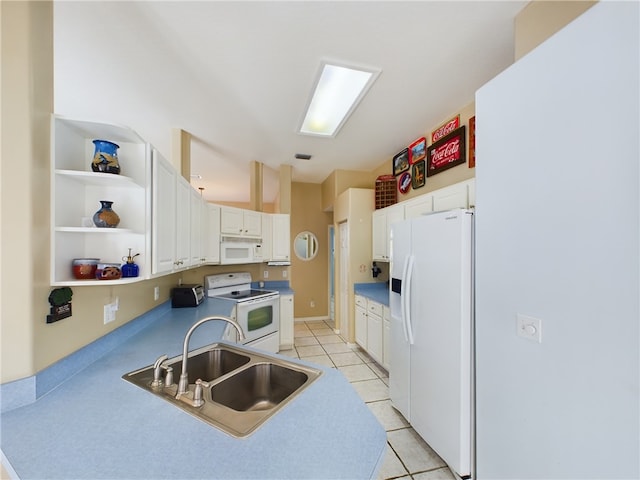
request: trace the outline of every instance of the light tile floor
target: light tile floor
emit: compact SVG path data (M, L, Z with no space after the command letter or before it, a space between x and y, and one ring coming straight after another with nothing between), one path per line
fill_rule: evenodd
M394 479L411 480L454 480L454 477L443 461L419 436L406 421L391 405L388 388L388 372L374 361L371 357L358 346L350 346L338 335L334 333L333 326L326 320L302 322L297 321L294 326L294 349L279 352L282 354L338 369L342 372L353 387L387 431L387 447L386 456L378 476L379 480Z

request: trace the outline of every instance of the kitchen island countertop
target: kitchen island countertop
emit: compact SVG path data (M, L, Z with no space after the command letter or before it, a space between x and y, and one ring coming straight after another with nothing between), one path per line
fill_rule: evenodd
M152 364L158 356L166 353L170 357L181 354L184 335L191 325L201 318L212 315L229 315L228 303L208 298L198 308L162 309L150 324L31 404L3 413L1 419L1 439L2 451L19 478L58 479L160 479L164 478L235 479L355 479L374 478L386 452L386 432L341 373L337 370L290 359L323 370L322 376L250 436L237 439L195 418L165 401L121 379L125 373ZM204 324L193 333L190 350L218 341L226 324L222 320Z

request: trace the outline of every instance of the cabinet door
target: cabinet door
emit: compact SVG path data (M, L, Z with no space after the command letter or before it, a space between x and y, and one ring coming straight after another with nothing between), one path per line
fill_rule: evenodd
M191 188L190 203L190 266L197 266L203 263L201 248L201 229L203 228L201 216L201 210L203 210L203 200L199 192Z
M230 207L221 207L221 234L238 235L242 235L244 228L244 218L243 211L244 210Z
M389 344L391 336L391 321L390 310L387 306L383 306L383 337L382 344L383 342L382 353L382 365L385 369L389 370L389 363L390 357Z
M280 348L284 350L291 349L294 343L294 300L293 295L280 295Z
M433 211L442 211L457 208L465 208L468 206L467 189L467 185L463 183L459 183L433 192Z
M379 316L368 312L367 319L367 351L378 363L382 364L382 339L383 333L382 318Z
M384 261L388 261L386 242L387 229L386 224L386 213L383 208L372 213L372 252L373 260Z
M355 309L355 339L356 343L360 345L363 349L367 350L367 312L364 308L357 306Z
M248 210L243 210L243 228L244 226L243 234L254 237L260 237L262 234L262 214L259 212Z
M465 182L467 186L468 194L468 207L475 207L475 178L473 178Z
M387 261L389 261L391 254L391 248L390 243L391 235L391 227L393 224L404 220L404 207L399 205L393 206L387 209L386 227L384 242L385 240L385 253Z
M406 219L418 217L427 213L433 212L433 195L426 194L406 202L405 207L405 217Z
M272 253L271 258L276 261L290 261L290 216L287 214L276 214L271 215L272 225Z
M273 260L273 236L272 232L273 228L273 215L266 213L262 213L262 254L263 262L267 262Z
M203 219L201 229L201 246L203 263L210 264L216 264L220 263L220 206L211 204L205 202L201 211L201 216Z
M174 267L176 244L175 224L176 220L176 173L172 166L154 151L153 161L152 214L152 274L170 273Z
M175 233L176 237L176 254L175 252L176 264L175 269L180 269L188 267L190 262L191 231L190 226L190 211L191 193L192 189L189 183L184 177L177 175L178 180L176 190L177 190L176 205L177 208L176 215Z

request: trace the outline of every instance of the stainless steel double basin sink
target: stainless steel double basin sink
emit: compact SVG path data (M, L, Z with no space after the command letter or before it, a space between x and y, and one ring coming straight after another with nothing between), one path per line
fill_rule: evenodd
M158 379L159 363L125 374L122 378L158 396L198 418L236 437L245 437L253 432L306 388L322 374L321 370L294 363L281 358L222 343L217 343L189 352L187 362L189 389L185 394L178 395L178 385L170 379ZM181 372L183 357L179 356L161 362L162 372ZM196 394L197 386L201 391Z

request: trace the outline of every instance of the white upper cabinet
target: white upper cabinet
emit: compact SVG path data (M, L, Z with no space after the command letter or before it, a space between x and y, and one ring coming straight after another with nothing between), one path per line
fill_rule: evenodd
M377 209L372 214L372 250L373 260L384 261L388 261L388 249L386 245L387 241L386 234L386 212L382 209Z
M442 211L457 208L467 208L475 206L475 178L468 180L424 194L382 209L375 210L372 214L372 260L389 262L390 256L390 234L391 226L394 222L417 217L437 211Z
M175 270L183 269L190 266L191 228L191 219L190 215L191 197L192 188L187 180L178 173L177 178L176 207L176 222L175 226L176 244L176 255L175 253L176 263Z
M276 261L290 261L290 214L271 214L272 226L272 237L271 260Z
M372 247L373 259L375 260L388 262L390 258L390 244L389 244L391 225L396 222L404 220L404 208L402 204L396 204L385 208L374 211L372 215Z
M259 238L262 234L262 214L259 212L232 207L223 206L221 209L221 235L254 237Z
M430 213L434 211L433 202L433 194L425 194L406 201L404 206L405 218L408 219L418 217L425 214Z
M190 259L189 266L197 266L203 264L202 249L202 240L201 229L203 228L202 221L202 210L205 208L201 194L191 187L190 198Z
M468 207L468 190L466 182L462 182L437 190L433 192L433 211L443 211L458 208L464 208Z
M268 262L290 262L290 215L286 214L276 214L262 213L262 245L263 261Z
M152 213L152 274L159 274L172 272L175 266L176 238L175 228L176 224L176 193L177 187L176 183L177 173L170 163L160 156L158 152L153 150L153 164Z
M201 262L205 264L220 264L220 206L208 203L203 201L201 212L201 242L200 246L201 250L202 258Z
M191 262L191 206L193 190L188 181L178 174L170 163L154 150L153 160L152 219L152 271L153 275L169 273L187 268Z
M132 130L119 126L68 119L52 115L51 136L51 285L76 285L117 284L143 280L149 276L149 243L150 215L148 197L150 190L150 146ZM73 258L98 258L100 262L123 264L122 257L127 255L130 247L133 254L140 253L136 258L140 273L138 277L115 280L75 279L72 270ZM120 174L94 172L91 167L95 149L93 140L106 140L120 145L117 151ZM101 206L101 201L113 202L111 207L121 219L116 228L97 228L91 219Z

